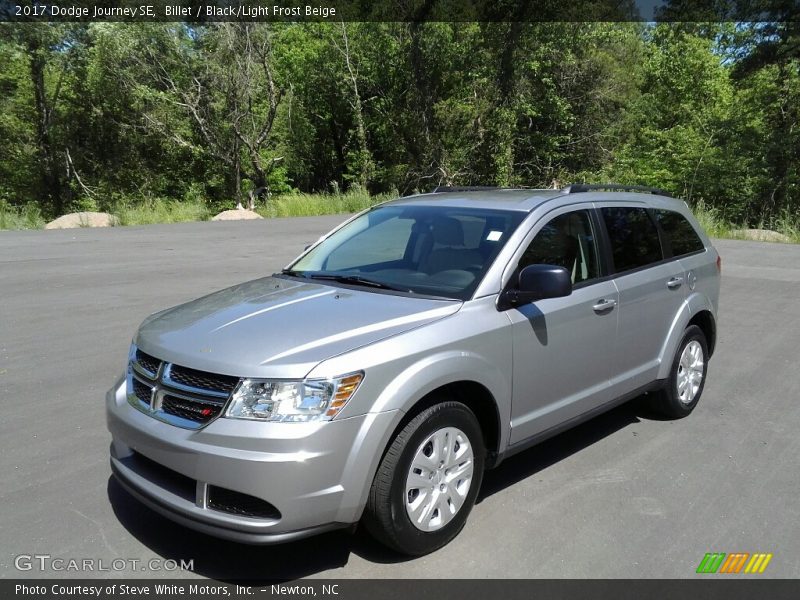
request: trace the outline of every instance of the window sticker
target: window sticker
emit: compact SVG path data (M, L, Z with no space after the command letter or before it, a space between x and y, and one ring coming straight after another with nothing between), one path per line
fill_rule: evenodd
M501 231L491 230L487 236L487 241L492 241L492 242L500 240L502 236L503 232Z

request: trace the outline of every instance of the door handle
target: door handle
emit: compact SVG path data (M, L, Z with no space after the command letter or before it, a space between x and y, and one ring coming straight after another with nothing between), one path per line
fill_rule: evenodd
M667 287L670 289L676 289L682 285L683 281L683 277L673 277L667 281Z
M613 299L600 299L593 307L594 312L600 312L612 309L617 305L617 301Z

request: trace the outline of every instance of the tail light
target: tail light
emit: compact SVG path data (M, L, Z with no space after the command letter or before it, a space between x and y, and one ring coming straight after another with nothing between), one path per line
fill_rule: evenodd
M722 261L720 255L718 255L716 261L716 265L718 273L719 274L721 274Z

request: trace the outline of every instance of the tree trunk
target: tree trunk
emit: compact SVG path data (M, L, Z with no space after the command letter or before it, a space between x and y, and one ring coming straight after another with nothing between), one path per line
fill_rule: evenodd
M28 39L28 50L30 58L30 74L33 87L37 120L37 148L42 168L42 181L45 194L48 199L53 214L57 216L63 214L64 206L64 199L61 178L58 171L60 162L57 158L57 154L53 146L51 131L51 123L52 107L48 107L44 78L45 60L40 42L32 37Z
M514 169L515 111L513 105L514 92L517 77L516 60L517 49L523 28L523 24L519 22L512 22L508 34L500 59L497 83L499 91L499 102L497 108L497 122L494 158L494 176L496 184L505 186L511 184Z
M357 72L352 63L346 24L342 22L343 55L347 69L352 96L351 104L356 127L356 133L358 144L358 151L359 183L362 189L366 190L371 178L373 168L371 155L368 145L361 98L358 86Z
M242 203L241 186L242 176L240 159L238 151L235 155L235 195L237 204L236 208L240 210L243 209Z

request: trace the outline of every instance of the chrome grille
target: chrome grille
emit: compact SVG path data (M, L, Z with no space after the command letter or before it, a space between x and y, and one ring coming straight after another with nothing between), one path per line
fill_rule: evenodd
M238 382L238 378L230 376L220 375L208 373L176 365L171 365L169 372L169 383L176 383L193 389L222 393L228 396Z
M151 385L148 385L136 378L132 380L133 393L138 400L146 405L150 406L149 405L151 401Z
M127 377L128 400L131 405L152 417L183 428L196 429L206 425L219 416L239 381L236 377L205 372L163 361L136 349L132 352Z
M139 367L143 370L145 375L153 379L155 378L161 365L161 361L137 349L135 353L135 360Z

